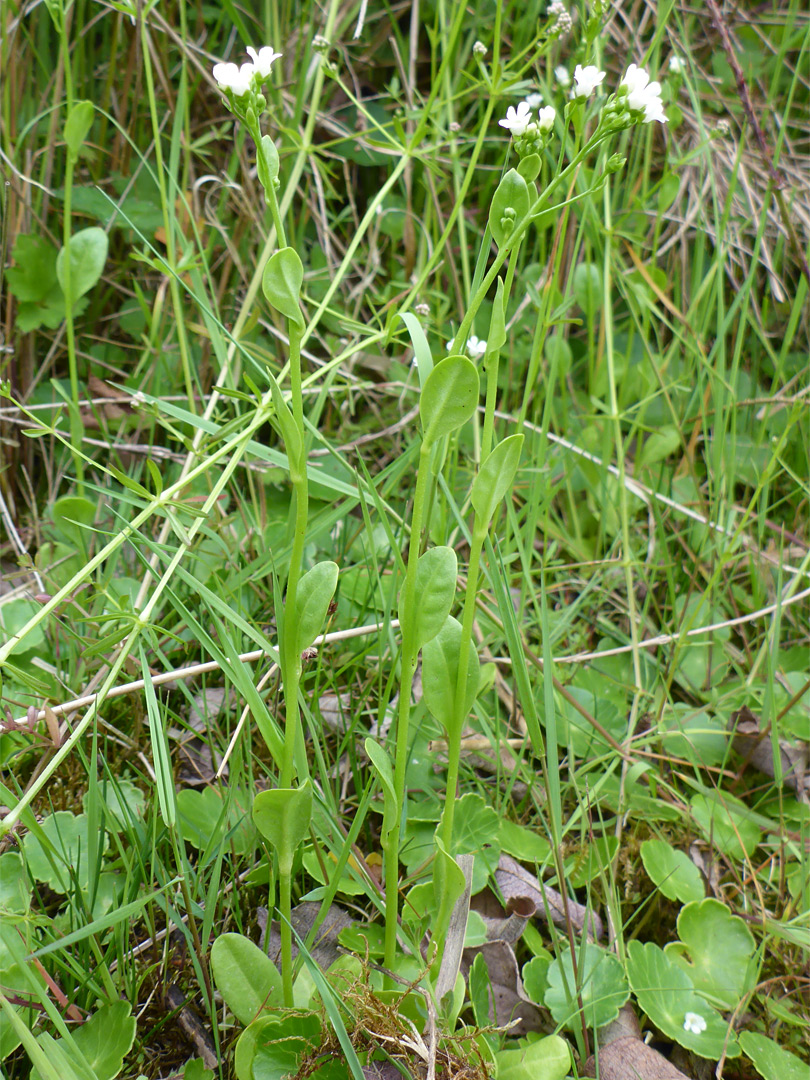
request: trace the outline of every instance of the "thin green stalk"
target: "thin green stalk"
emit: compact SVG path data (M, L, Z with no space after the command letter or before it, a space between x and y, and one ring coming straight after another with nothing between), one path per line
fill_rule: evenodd
M455 701L456 711L451 728L448 732L448 766L445 805L441 823L441 838L446 851L451 852L451 846L455 805L460 763L460 745L466 713L464 706L466 699L466 688L468 675L481 551L488 529L488 523L481 523L476 515L471 541L459 653Z
M452 352L457 353L462 351L469 336L475 316L510 252L517 248L531 224L534 216L539 212L550 193L572 173L592 150L610 136L609 132L597 132L572 160L564 170L552 179L530 208L529 212L510 238L499 250L470 304L454 340Z
M65 253L63 268L63 287L65 298L65 323L69 373L71 405L70 410L70 435L77 481L77 490L80 497L84 492L84 462L79 452L83 434L83 428L79 408L78 370L73 312L70 252L72 202L72 191L75 161L72 150L69 146L67 150L63 220L63 245ZM74 93L66 14L62 3L50 9L59 35L65 81L66 117L70 118L74 105Z
M83 426L79 409L79 390L72 294L72 279L70 253L72 188L73 183L74 161L73 155L69 148L67 156L63 220L63 243L65 254L63 265L63 285L65 297L65 322L69 372L71 405L70 410L70 433L77 484L77 492L81 497L84 493L84 463L80 451L83 433ZM68 103L68 116L72 106Z
M293 778L295 738L300 723L298 693L302 668L301 657L297 650L297 592L302 570L308 515L308 484L304 448L305 432L304 428L300 345L302 333L299 327L290 321L288 328L290 343L290 375L293 417L301 438L303 460L294 463L290 460L290 474L293 488L295 507L294 532L284 608L284 646L282 652L282 672L285 700L285 744L280 787L291 787Z
M397 720L394 783L399 819L393 822L384 840L386 915L385 940L385 966L390 970L395 962L398 903L398 863L399 835L405 803L405 777L406 773L412 684L417 662L417 652L412 633L413 615L417 601L416 592L416 578L428 475L430 471L431 447L423 442L421 447L414 501L407 566L400 611L408 616L403 627L400 690Z
M291 898L292 858L279 865L279 895L282 985L284 1002L286 1007L294 1006L293 981L292 943Z

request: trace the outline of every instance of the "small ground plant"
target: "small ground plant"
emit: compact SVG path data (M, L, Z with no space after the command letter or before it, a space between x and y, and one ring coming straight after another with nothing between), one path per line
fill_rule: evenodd
M369 5L218 7L53 0L30 10L5 6L0 51L7 344L0 415L10 466L0 479L5 565L0 607L3 717L0 721L0 1066L8 1080L391 1078L397 1076L561 1080L570 1076L800 1078L808 1065L810 630L807 369L810 202L797 181L809 88L807 23L795 3L756 21L708 2L711 26L680 3L496 5L490 10L423 0L406 9Z

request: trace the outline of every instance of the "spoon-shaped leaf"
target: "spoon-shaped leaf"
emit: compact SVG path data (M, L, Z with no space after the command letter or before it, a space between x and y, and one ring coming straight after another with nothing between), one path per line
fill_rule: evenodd
M429 445L459 428L470 419L478 404L479 388L479 376L474 364L465 356L453 354L435 366L423 387L420 402L420 413L425 443Z
M511 488L519 463L524 437L521 433L506 438L494 448L481 467L472 487L471 498L472 505L482 521L488 524L492 519L502 499Z
M414 647L418 650L439 633L449 613L455 595L457 574L457 558L453 549L447 546L440 546L428 550L418 560L416 572L416 610L412 612L403 610L399 613L403 631L413 626Z

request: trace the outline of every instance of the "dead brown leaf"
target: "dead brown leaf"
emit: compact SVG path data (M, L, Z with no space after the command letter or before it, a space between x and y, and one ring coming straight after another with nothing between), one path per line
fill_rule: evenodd
M600 940L605 932L599 915L575 901L565 898L555 890L542 884L532 873L508 855L502 853L495 875L496 882L506 902L514 901L521 897L534 904L534 915L549 919L556 925L566 927L569 919L579 933L587 925L588 936L592 939Z

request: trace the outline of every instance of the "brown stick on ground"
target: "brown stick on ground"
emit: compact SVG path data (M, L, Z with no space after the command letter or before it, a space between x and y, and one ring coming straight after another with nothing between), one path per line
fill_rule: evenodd
M759 149L761 159L771 180L782 221L790 242L794 249L802 272L810 286L810 268L788 212L782 193L783 189L789 186L789 182L783 172L774 165L772 154L763 130L756 115L748 86L744 74L737 58L729 30L717 0L705 0L714 24L720 37L728 61L734 75L741 103L747 119L753 130Z

